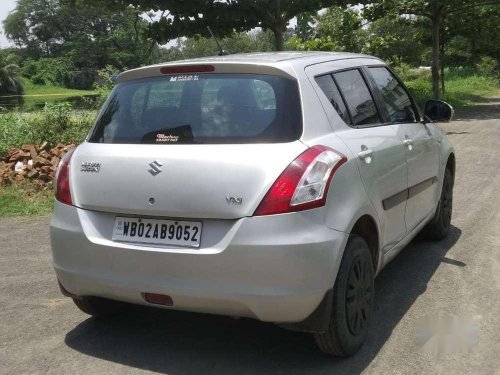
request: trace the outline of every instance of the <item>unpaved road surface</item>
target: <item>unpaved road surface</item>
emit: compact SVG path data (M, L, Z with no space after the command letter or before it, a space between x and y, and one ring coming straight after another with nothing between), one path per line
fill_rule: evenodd
M416 374L500 374L500 180L499 165L500 143L500 99L485 102L457 113L455 122L444 126L456 148L457 168L452 232L446 240L436 243L414 240L376 279L376 305L373 323L368 340L362 350L354 357L344 360L333 359L318 353L311 336L282 330L271 324L263 324L252 320L173 312L137 307L121 317L100 321L90 318L77 310L70 300L60 295L52 269L48 233L48 218L0 219L0 374L49 373L79 374L156 372L174 374ZM470 335L473 343L469 350L433 354L418 348L416 336L421 319L453 316L474 319Z

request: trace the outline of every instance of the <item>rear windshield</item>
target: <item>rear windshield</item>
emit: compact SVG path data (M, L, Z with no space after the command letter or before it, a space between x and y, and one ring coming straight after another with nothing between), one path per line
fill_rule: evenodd
M210 143L265 143L290 142L299 139L302 132L301 114L297 83L293 80L278 76L247 74L213 74L169 75L130 81L120 84L113 90L98 118L95 126L89 138L89 142L98 143L114 143L137 144L142 143L161 144Z

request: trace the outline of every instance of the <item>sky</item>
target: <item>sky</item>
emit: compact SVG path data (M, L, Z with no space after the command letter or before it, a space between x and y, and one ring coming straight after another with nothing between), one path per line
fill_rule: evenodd
M10 44L3 33L3 24L1 24L5 19L8 15L10 11L11 11L15 8L17 0L0 0L0 21L2 34L1 32L0 37L0 48L4 48L10 45Z

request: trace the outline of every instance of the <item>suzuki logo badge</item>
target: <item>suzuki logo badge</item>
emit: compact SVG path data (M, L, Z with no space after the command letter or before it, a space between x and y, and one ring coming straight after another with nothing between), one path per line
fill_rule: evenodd
M163 165L157 161L154 161L148 165L151 167L148 171L152 176L155 176L161 172L161 168L159 168Z

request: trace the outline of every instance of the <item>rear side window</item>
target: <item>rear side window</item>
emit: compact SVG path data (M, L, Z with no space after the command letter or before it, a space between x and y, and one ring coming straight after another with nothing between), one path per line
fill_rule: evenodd
M358 69L349 70L332 74L338 86L344 97L351 116L353 125L363 125L380 124L380 118L375 103L367 85Z
M330 75L325 75L314 78L319 86L339 115L343 120L346 124L352 124L346 107L338 88Z
M302 133L302 125L299 93L296 81L278 76L247 74L171 75L135 80L119 84L112 92L103 109L89 138L89 142L98 143L151 143L155 144L210 143L265 143L290 142L299 139Z
M382 93L384 102L390 118L390 121L394 123L417 122L417 117L415 111L409 96L404 88L386 67L371 67L369 70L375 82Z

